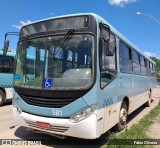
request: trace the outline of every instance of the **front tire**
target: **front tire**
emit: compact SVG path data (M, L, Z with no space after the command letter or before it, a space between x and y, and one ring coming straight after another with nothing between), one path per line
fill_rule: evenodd
M5 101L6 98L4 93L1 89L0 92L0 106L2 106Z
M118 124L114 127L115 130L120 132L120 131L124 130L124 129L126 126L128 113L127 110L127 106L125 101L123 101L121 105L119 116L119 120Z

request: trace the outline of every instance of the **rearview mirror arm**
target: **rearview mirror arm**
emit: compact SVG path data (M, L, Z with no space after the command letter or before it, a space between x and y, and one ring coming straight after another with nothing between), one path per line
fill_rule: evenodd
M18 32L8 32L5 34L4 43L5 43L8 35L14 35L19 36L20 33Z

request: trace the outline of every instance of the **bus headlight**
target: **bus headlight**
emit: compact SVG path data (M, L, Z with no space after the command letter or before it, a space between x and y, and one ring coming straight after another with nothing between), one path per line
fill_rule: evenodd
M14 100L13 103L12 103L15 110L20 114L23 112L21 110L15 102Z
M88 108L82 110L78 112L72 116L71 116L69 120L74 123L76 123L82 120L83 120L91 115L96 109L96 105L93 105Z

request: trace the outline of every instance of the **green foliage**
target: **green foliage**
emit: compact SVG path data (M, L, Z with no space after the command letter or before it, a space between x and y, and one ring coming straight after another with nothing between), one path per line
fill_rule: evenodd
M156 67L159 68L160 68L160 60L155 57L149 57L156 63Z
M157 78L160 79L160 73L157 73Z
M160 78L160 60L155 57L150 57L156 64L157 74L157 78Z

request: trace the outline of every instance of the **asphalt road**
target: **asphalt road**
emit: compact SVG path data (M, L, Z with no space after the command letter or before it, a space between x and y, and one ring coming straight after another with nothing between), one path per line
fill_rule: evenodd
M107 134L101 136L98 140L85 140L74 138L68 138L65 140L56 138L52 136L44 134L34 133L29 129L24 127L20 127L14 124L13 119L12 108L11 101L7 103L3 105L5 106L0 107L0 139L19 139L26 140L30 139L32 140L45 139L47 140L42 141L42 145L23 145L23 147L23 148L28 147L38 147L42 148L49 147L74 147L82 147L84 148L85 146L88 147L90 146L95 147L100 147L104 145L107 141L106 139L111 135L109 133L105 133ZM159 104L160 96L160 86L157 86L157 87L154 91L152 98L153 98L152 102L151 107L145 107L143 106L138 109L130 115L129 114L128 121L128 128L130 128L133 124L137 124L140 119L145 115L153 108ZM9 145L0 145L0 147L6 147L4 148L11 147L10 145ZM51 141L56 144L51 145L48 143L47 138L50 142ZM18 145L20 147L22 147L21 145ZM17 145L16 146L16 148L17 148Z

